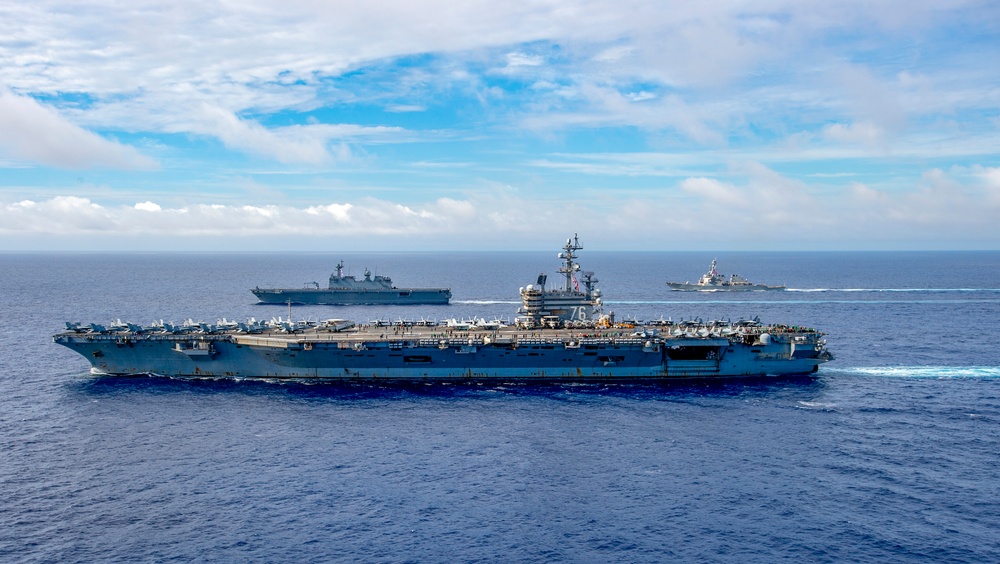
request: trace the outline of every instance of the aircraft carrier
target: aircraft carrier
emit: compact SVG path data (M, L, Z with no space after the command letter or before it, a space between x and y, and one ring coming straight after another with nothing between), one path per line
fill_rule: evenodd
M576 251L582 249L577 238L568 239L560 255L565 282L562 288L546 288L547 276L541 273L535 283L520 289L522 305L512 323L483 319L362 324L336 319L315 323L285 320L233 322L224 319L214 324L187 322L177 326L162 322L146 327L118 321L109 327L68 323L65 331L53 336L54 341L81 354L92 364L91 373L115 375L146 374L198 378L322 380L539 381L567 381L747 377L812 373L832 358L821 333L810 328L745 320L734 322L621 322L603 313L603 302L592 272L580 272Z
M365 270L363 279L359 280L353 276L343 274L344 264L342 260L336 267L336 272L330 275L328 288L321 288L315 281L302 288L255 288L251 290L261 303L273 304L352 305L445 305L449 303L452 291L448 288L395 288L389 276L377 275L373 277L369 269Z

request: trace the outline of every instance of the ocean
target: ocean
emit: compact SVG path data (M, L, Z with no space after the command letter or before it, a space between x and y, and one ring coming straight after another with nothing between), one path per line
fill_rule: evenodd
M606 305L620 319L759 319L823 330L835 359L811 377L625 384L322 384L175 380L161 377L93 377L85 359L50 340L67 322L169 321L287 317L288 307L257 305L251 287L298 287L327 278L339 259L359 277L366 267L402 286L449 286L454 293L451 306L366 307L292 306L292 318L374 320L514 317L519 287L532 283L541 271L556 281L557 253L20 253L0 253L0 562L230 561L513 562L772 562L778 560L912 562L1000 562L1000 252L875 252L767 253L579 252L582 268L596 272ZM696 281L714 257L725 274L736 272L755 282L788 285L786 292L720 293L670 292L664 281Z

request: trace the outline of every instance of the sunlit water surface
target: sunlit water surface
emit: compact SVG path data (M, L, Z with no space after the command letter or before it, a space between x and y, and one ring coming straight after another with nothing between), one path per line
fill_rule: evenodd
M455 298L449 307L293 307L293 317L371 319L514 316L518 288L557 268L554 253L296 254L0 254L0 386L0 560L33 562L154 561L670 561L769 561L798 558L820 561L1000 561L1000 346L996 327L1000 306L1000 253L606 253L581 251L583 269L596 271L608 305L619 318L728 319L758 316L765 321L814 326L825 332L836 359L810 378L616 385L336 385L93 377L85 359L50 342L66 321L107 323L116 318L136 322L286 317L287 307L256 305L249 287L297 287L325 279L341 258L359 275L365 267L393 277L398 286L451 286ZM790 291L741 294L668 292L663 282L696 280L714 257L722 269L763 283L788 285Z

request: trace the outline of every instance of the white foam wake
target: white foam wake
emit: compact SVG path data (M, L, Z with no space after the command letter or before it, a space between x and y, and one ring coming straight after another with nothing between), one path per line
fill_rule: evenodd
M1000 293L1000 288L789 288L785 291L792 292L887 292L885 293L899 292L903 293L910 292L939 293L973 293L977 292L996 293Z
M881 367L866 367L838 368L837 371L854 374L870 376L908 378L1000 378L1000 366L883 366Z

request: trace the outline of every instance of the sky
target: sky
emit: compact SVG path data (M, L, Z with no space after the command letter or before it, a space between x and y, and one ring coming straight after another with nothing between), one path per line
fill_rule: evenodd
M1000 3L990 0L565 1L428 0L347 2L326 0L93 0L0 0L0 251L326 251L555 250L574 232L589 250L1000 250Z

